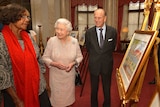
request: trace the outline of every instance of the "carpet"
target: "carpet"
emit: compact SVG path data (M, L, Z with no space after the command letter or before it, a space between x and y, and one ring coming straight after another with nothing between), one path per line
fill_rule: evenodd
M152 81L155 75L155 72L153 62L153 58L150 58L149 61L147 68L147 69L141 91L139 98L139 102L137 103L136 104L137 107L149 107L151 100L155 91L155 86L157 85L151 85L147 83L151 81ZM83 86L76 86L76 100L74 104L73 103L73 107L90 107L90 78L88 69L85 70L87 71L81 71L83 74L83 72L87 72L86 74L86 78L85 82L83 81L84 88ZM121 103L118 90L116 79L116 69L119 68L120 65L124 55L124 53L119 53L115 52L114 55L114 67L112 75L111 93L111 107L120 107L121 105ZM99 103L99 107L102 107L103 99L103 93L101 81L100 80L98 96ZM127 103L126 107L130 107L129 103L128 105ZM82 89L83 87L83 91L82 93Z

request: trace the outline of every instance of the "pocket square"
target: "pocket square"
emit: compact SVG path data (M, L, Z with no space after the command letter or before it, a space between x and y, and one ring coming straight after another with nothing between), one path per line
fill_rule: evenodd
M112 41L114 39L108 39L108 41Z

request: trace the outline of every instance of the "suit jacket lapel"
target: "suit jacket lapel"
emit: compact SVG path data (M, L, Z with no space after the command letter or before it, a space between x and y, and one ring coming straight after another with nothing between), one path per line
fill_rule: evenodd
M107 42L108 38L107 34L108 36L107 32L108 34L107 29L108 31L107 27L108 28L106 24L106 26L105 37L105 41L104 42ZM106 43L104 43L104 44L105 44Z
M93 36L94 44L95 42L97 50L99 47L100 49L99 44L97 34L96 30L96 26L94 29Z

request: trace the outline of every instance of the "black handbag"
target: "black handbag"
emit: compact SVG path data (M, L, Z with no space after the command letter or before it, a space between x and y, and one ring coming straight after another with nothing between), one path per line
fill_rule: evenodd
M78 67L75 67L76 71L75 80L75 85L78 86L82 85L82 82L79 69Z

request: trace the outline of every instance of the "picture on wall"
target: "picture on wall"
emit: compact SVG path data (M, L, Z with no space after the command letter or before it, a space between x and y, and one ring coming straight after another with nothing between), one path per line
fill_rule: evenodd
M71 36L78 39L78 31L71 31L70 37Z

